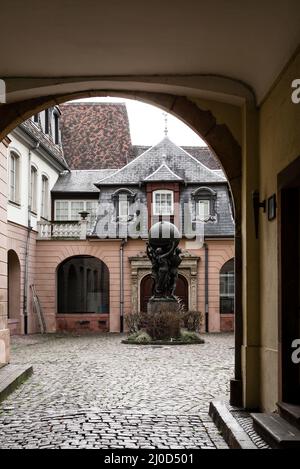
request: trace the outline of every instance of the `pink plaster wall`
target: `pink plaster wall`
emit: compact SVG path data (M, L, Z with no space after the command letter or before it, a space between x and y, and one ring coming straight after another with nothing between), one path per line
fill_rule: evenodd
M20 295L20 309L19 318L15 319L9 319L8 323L12 334L24 334L24 290L25 268L26 247L28 230L24 227L8 221L7 228L7 250L13 250L17 255L20 263L21 273L20 291L15 293ZM31 333L39 332L39 328L37 318L33 311L32 296L30 286L31 284L35 284L36 266L36 241L37 233L33 231L30 234L28 265L28 284L27 293L28 315L28 332Z
M89 255L98 258L106 264L110 273L110 315L109 326L110 332L118 332L120 328L120 324L119 315L120 311L119 300L120 282L119 261L119 253L120 241L97 241L93 242L85 241L73 241L37 241L36 252L36 279L35 283L37 292L44 312L48 332L55 332L57 327L56 320L56 272L59 265L65 260L70 257L81 255Z
M4 142L0 143L0 363L8 363L10 356L10 348L9 331L7 325L7 249L6 245L7 241L6 237L7 233L6 228L7 230L7 147L9 140Z
M110 272L110 309L109 328L110 332L118 332L120 327L119 317L120 313L120 241L55 241L37 241L36 250L36 271L35 284L46 319L48 331L55 332L57 328L62 329L61 322L56 316L56 272L59 265L67 258L78 255L88 255L93 256L105 262ZM234 242L230 240L212 240L207 242L209 250L209 328L210 332L219 332L221 327L219 308L219 278L220 270L224 263L234 256ZM132 307L131 290L131 270L129 258L143 252L146 244L141 240L131 240L124 246L124 314L130 313ZM201 259L199 263L198 310L205 312L205 291L204 284L205 276L204 249L189 251L194 255L198 255Z
M220 304L220 271L223 265L229 260L234 257L234 240L207 240L206 243L208 247L209 267L208 282L209 280L209 332L221 332ZM189 250L192 254L200 256L199 269L198 296L198 308L204 315L205 311L205 251L203 247L201 250Z

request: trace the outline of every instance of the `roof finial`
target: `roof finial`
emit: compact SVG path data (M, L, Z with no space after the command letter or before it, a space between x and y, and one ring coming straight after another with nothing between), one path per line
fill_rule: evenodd
M164 132L166 138L168 135L168 115L165 111L163 114L165 123L165 127Z

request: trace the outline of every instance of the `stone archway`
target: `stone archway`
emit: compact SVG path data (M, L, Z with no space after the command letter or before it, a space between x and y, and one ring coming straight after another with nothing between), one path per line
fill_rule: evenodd
M9 249L8 254L8 320L9 328L12 334L20 334L22 329L21 320L21 303L20 299L21 289L21 269L20 262L18 256L15 251Z
M145 253L141 253L140 255L131 257L129 259L131 267L131 290L132 312L136 313L141 310L141 289L143 280L150 275L151 269L151 263ZM198 264L201 259L197 256L193 256L186 252L182 256L182 262L179 271L180 276L185 279L188 289L188 301L189 310L197 311L198 295L197 287L198 283Z
M64 331L75 331L79 332L85 330L92 332L109 331L109 297L110 293L109 284L109 270L106 264L98 258L88 255L78 255L66 259L57 267L57 311L56 320L58 329Z
M116 96L143 101L161 108L177 117L203 138L219 160L227 176L233 197L234 205L236 230L235 237L235 261L236 283L235 305L236 309L235 322L235 378L232 383L231 403L242 406L242 358L241 354L243 343L243 332L242 291L243 287L242 276L242 240L241 231L242 209L242 151L241 147L227 126L217 122L212 112L202 109L185 96L141 91L126 90L97 90L92 91L88 90L75 93L46 96L39 97L0 106L0 140L7 136L9 132L22 122L44 109L75 99L100 96Z

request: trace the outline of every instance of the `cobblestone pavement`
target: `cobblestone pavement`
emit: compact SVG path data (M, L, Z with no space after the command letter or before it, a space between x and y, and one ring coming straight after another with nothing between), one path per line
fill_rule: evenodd
M226 444L208 415L209 402L214 398L228 399L229 381L233 373L234 353L233 336L229 334L205 335L205 345L173 346L137 346L121 344L121 335L107 335L97 336L70 336L54 335L13 338L12 361L19 364L30 363L34 368L33 376L0 405L0 448L202 448L227 448Z

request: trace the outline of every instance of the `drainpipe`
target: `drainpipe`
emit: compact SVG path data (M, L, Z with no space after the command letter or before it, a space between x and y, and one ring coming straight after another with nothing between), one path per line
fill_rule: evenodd
M38 149L41 143L37 142L35 146L29 149L28 154L28 191L27 198L28 202L27 207L27 235L25 255L25 265L24 280L23 303L24 328L24 334L27 335L28 333L28 292L29 284L28 286L29 280L29 253L30 239L30 235L32 231L31 220L31 205L30 201L31 193L30 195L31 189L31 155L32 151Z
M124 331L124 247L126 243L126 239L122 239L120 246L120 332L123 333Z
M207 243L204 244L205 252L205 331L209 333L209 285L208 266L209 258L208 247Z

